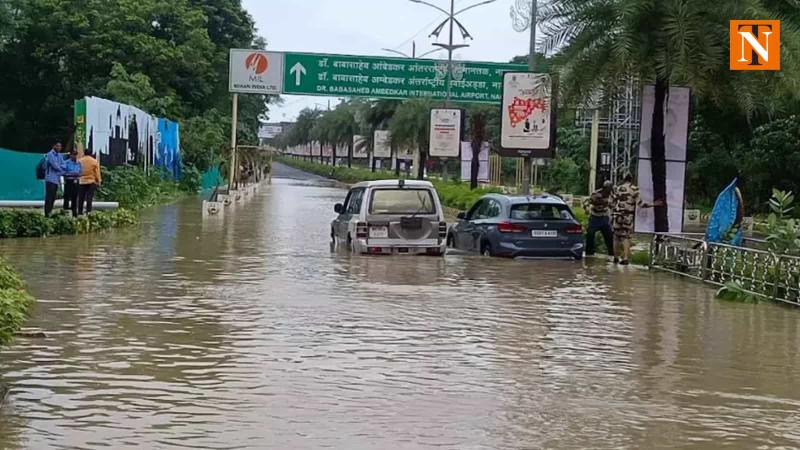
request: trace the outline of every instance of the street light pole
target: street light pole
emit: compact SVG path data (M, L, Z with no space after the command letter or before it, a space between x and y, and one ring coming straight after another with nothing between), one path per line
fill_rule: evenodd
M410 55L398 50L386 48L383 48L380 50L396 54L406 58L414 59L421 58L428 55L442 50L442 48L437 48L419 55L416 55L416 46L415 41L412 44L412 54Z
M430 35L438 38L445 24L449 24L449 39L447 44L435 43L432 45L440 47L448 51L448 59L446 77L447 92L446 97L445 106L449 107L451 103L452 93L453 57L453 52L458 49L468 47L469 44L453 44L454 32L454 26L458 25L464 39L473 39L466 29L455 17L462 13L479 6L495 2L497 0L484 0L455 12L455 0L450 0L450 8L449 12L440 7L423 0L409 0L415 3L420 3L438 10L447 15L447 18L438 26L434 30ZM447 160L443 158L443 177L446 182L447 176Z

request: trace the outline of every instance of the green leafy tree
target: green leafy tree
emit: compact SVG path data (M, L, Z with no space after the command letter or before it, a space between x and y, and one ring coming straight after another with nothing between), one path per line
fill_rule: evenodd
M177 100L174 95L159 96L153 87L148 76L141 73L129 74L123 66L117 63L113 65L111 72L111 78L107 83L103 97L108 99L138 107L143 110L155 115L175 117L178 113Z
M754 135L748 145L737 148L735 160L739 163L741 172L748 175L741 177L743 182L742 191L749 204L762 209L773 193L772 186L800 193L800 180L798 180L796 167L800 167L800 116L791 116L787 118L775 120L754 130Z
M264 48L267 42L256 37L253 20L237 0L120 0L112 3L102 0L0 0L0 66L5 67L0 73L0 145L20 149L40 149L54 139L70 140L73 100L89 95L103 96L139 106L149 112L188 122L193 117L205 117L209 110L230 118L231 108L230 95L227 91L228 52L230 48ZM256 143L259 120L265 119L271 97L253 95L240 97L239 141L243 143ZM187 138L185 130L182 134L184 145Z
M196 116L182 122L181 136L182 156L183 162L193 166L199 170L204 172L220 162L220 158L229 143L230 118L213 109L205 112L202 116Z
M293 127L289 130L288 141L289 145L304 145L309 143L313 140L312 131L317 120L321 115L320 111L306 108L300 112Z

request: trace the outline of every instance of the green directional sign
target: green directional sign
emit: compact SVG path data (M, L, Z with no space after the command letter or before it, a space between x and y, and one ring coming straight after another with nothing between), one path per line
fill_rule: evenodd
M437 99L446 99L448 62L431 60L302 53L288 53L284 53L284 67L283 94L400 99L427 97ZM526 65L454 61L452 71L451 98L453 102L500 103L502 99L502 73L509 71L527 71Z

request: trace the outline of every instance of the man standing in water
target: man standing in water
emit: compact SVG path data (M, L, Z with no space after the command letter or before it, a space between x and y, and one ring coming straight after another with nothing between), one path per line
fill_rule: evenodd
M614 256L613 234L610 219L611 199L613 191L613 185L611 181L606 181L601 189L595 190L583 205L589 215L588 229L586 239L586 255L590 256L595 254L596 247L595 242L595 236L598 231L602 234L609 256Z
M77 159L78 154L76 150L72 150L68 156L64 163L64 196L63 207L64 211L71 211L74 218L77 217L78 207L78 201L79 179L82 174L82 168L80 163Z
M54 207L61 179L64 173L64 161L61 154L62 146L60 142L56 142L45 156L45 195L44 212L46 217L50 216Z
M623 265L629 265L631 246L631 239L633 235L635 227L636 207L647 208L652 208L656 206L660 206L664 203L658 200L652 204L645 203L641 200L639 189L633 182L633 177L630 173L626 173L623 184L617 187L614 193L612 201L614 205L613 212L614 250L615 257L614 262L618 262Z

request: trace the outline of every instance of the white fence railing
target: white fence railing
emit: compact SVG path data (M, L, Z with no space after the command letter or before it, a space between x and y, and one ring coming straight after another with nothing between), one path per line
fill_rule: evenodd
M746 240L743 247L706 242L701 234L655 234L650 243L650 263L653 268L689 277L720 286L734 281L746 291L757 296L800 306L800 258L786 255L775 254L766 250L765 241L750 239Z

